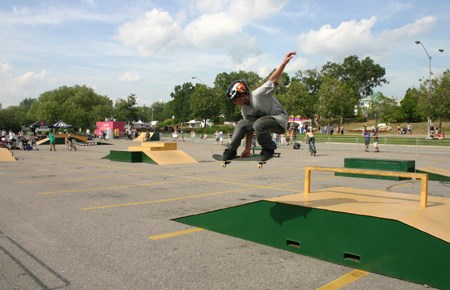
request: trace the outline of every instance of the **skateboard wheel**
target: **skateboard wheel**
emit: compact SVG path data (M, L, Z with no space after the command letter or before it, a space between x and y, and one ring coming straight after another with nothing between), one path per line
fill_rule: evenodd
M263 166L263 164L258 164L257 166L260 170Z
M225 168L226 166L225 162L223 165L222 163L222 167Z

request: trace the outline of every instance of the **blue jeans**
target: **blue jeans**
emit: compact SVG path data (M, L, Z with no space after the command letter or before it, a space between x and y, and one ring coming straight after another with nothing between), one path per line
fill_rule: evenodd
M257 141L263 149L275 150L277 147L275 143L272 138L273 133L281 134L285 133L284 128L279 124L277 120L270 116L261 117L254 122L244 119L239 121L236 126L231 139L231 144L227 145L229 149L236 150L240 145L241 141L246 135L250 131L254 131L256 136Z

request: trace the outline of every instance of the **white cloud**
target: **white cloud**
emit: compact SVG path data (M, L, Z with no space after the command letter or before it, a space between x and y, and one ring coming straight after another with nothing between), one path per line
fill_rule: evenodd
M417 19L414 23L405 25L401 27L390 30L386 30L382 32L380 37L385 41L394 41L402 37L410 37L422 34L428 32L437 21L437 17L433 16L428 16Z
M223 12L216 13L218 14L203 15L195 20L185 27L184 31L184 35L186 42L198 48L207 47L217 47L232 42L234 35L235 35L242 31L242 26L236 18L231 17L227 14Z
M298 38L298 44L301 51L306 54L313 55L322 55L336 59L340 59L353 54L361 56L383 57L389 51L386 47L407 41L411 41L410 38L428 31L437 21L436 17L424 17L415 21L414 23L408 24L397 28L385 30L380 33L374 33L374 27L377 21L377 17L373 17L367 19L344 21L338 27L334 28L330 25L324 25L317 31L312 30L307 33L301 34Z
M137 50L140 55L147 56L153 56L180 49L193 49L197 50L218 49L226 51L233 51L232 56L234 61L239 62L246 58L260 53L256 39L248 36L245 30L249 25L258 25L254 23L269 17L279 12L287 2L287 0L280 1L262 0L240 0L226 1L201 0L194 3L194 11L178 11L179 18L174 17L165 11L154 9L135 19L120 26L116 35L116 39L124 44ZM187 16L188 12L201 13L191 19ZM244 48L238 53L234 52L237 46Z
M97 21L111 23L116 22L124 16L116 15L109 15L87 11L81 8L69 7L45 6L32 7L26 6L14 6L10 11L4 12L0 10L0 23L8 25L56 25L71 21ZM95 5L95 1L90 0L84 2L90 5L89 6Z
M0 62L0 86L2 89L2 98L1 102L4 107L17 104L17 98L35 98L39 96L31 95L35 89L43 84L51 83L54 81L51 77L47 70L44 69L39 72L34 72L30 71L22 74L17 74L14 70L12 65L4 61Z
M171 47L178 38L180 34L180 30L176 21L166 12L161 11L157 9L153 9L153 10L146 12L144 16L122 25L118 29L117 39L125 44L125 45L136 48L141 55L150 56L162 53Z
M345 56L363 51L371 50L374 43L374 36L371 30L376 22L377 17L372 17L369 19L363 19L358 22L354 20L343 22L336 28L331 27L331 25L324 25L317 31L312 31L300 35L298 39L300 49L306 54L323 54L340 57Z
M129 71L120 76L119 80L126 82L137 82L141 80L141 77L139 73L135 71Z
M10 71L11 71L12 67L11 65L7 63L2 61L0 64L0 76L2 77Z

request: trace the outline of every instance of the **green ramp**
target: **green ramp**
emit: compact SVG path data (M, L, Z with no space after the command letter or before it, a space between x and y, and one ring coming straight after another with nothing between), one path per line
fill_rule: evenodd
M425 167L427 168L416 169L417 174L418 173L427 173L429 177L429 180L434 181L450 182L450 170L447 170L442 168L430 167Z
M450 289L450 244L447 242L396 220L346 213L263 200L257 202L190 216L174 219L178 222L266 245L350 267L364 270L420 284L424 284L443 289Z
M344 158L344 168L366 169L381 170L389 171L408 172L415 172L415 160L407 160L385 159L363 158ZM406 180L407 178L398 177L390 176L382 176L362 174L342 173L336 172L335 175L338 176L356 177L363 178L395 180Z

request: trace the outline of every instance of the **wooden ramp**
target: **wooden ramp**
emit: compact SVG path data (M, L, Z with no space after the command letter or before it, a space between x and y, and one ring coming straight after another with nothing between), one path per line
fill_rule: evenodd
M438 181L445 181L450 182L450 170L444 169L445 168L429 167L424 167L426 168L421 168L416 170L416 172L421 173L427 173L429 176L429 180Z
M303 193L262 200L250 203L174 219L178 222L305 255L331 262L442 289L450 289L450 211L450 198L427 195L428 175L423 173L382 171L359 169L305 166L305 187ZM420 179L421 191L419 195L342 187L334 187L316 191L310 191L311 171L335 172L413 178Z
M450 227L448 222L450 217L450 199L430 195L427 208L419 207L419 199L418 195L339 187L322 190L262 200L250 203L174 219L181 223L247 240L334 263L442 289L450 289Z
M198 163L197 161L190 156L184 152L180 150L171 150L167 151L141 151L148 157L157 164L161 165L174 164L176 164Z
M140 146L129 146L127 151L117 151L111 150L109 155L103 158L108 158L113 161L134 162L143 162L161 165L176 164L198 163L196 160L181 150L177 150L177 143L157 142L142 142Z
M0 162L5 162L16 161L16 160L13 156L11 152L6 148L0 148Z
M145 138L146 132L141 132L139 136L132 140L132 141L136 141L143 142L147 139ZM152 132L151 134L153 134Z
M43 139L42 139L36 142L37 145L41 145L47 143L45 142L49 142L49 138L45 138Z
M268 199L269 201L314 208L337 212L348 213L387 219L397 220L450 243L450 223L444 221L450 221L450 199L436 196L428 196L428 206L422 209L419 205L420 200L418 195L372 190L341 187L335 187L313 192L306 194L297 194Z

